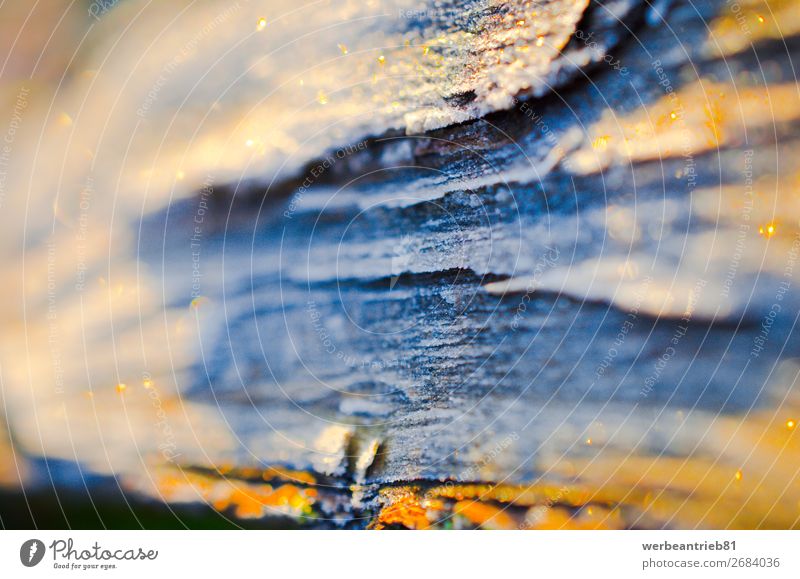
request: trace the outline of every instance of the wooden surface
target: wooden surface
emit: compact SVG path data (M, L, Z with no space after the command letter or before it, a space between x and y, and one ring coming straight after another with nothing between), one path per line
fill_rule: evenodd
M350 528L504 528L797 527L800 520L797 436L788 421L800 417L797 378L797 295L789 268L798 232L796 140L800 103L792 62L799 52L797 2L741 2L750 28L743 29L725 2L622 3L589 5L543 80L519 91L513 107L453 126L411 134L394 129L333 147L292 177L224 183L145 217L132 250L165 303L146 322L164 325L167 349L190 348L189 363L124 379L126 391L94 391L91 412L84 396L63 402L69 422L85 418L85 432L71 432L72 457L55 426L42 442L23 434L18 450L31 470L26 485L84 497L78 479L90 475L89 493L119 486L135 507L162 503L178 509L158 521L188 520L204 504L234 524ZM202 296L191 294L192 234L202 209ZM474 93L448 95L449 102L470 103Z

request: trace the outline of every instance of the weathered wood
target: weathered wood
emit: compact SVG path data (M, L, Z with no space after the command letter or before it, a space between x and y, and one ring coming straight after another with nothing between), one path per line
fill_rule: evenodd
M485 114L472 88L446 97L449 104L477 120L426 131L365 133L365 141L341 142L294 174L267 181L225 182L145 217L135 257L163 294L165 315L158 307L146 323L169 325L167 347L178 343L199 354L126 389L124 405L131 431L112 441L105 418L95 419L108 446L100 453L96 432L72 432L71 443L85 469L117 477L133 502L155 498L168 504L207 503L233 520L272 524L287 516L302 525L326 527L483 527L487 528L798 527L797 441L786 421L797 416L797 291L790 286L799 232L793 183L800 107L791 61L798 46L796 2L772 7L787 22L781 38L773 20L744 29L726 2L596 3L575 21L552 23L570 28L542 75L530 64L531 82L517 91L513 107ZM202 282L193 295L192 246L197 216L202 214ZM455 31L496 24L498 7L454 21ZM94 393L94 405L118 411L118 392ZM45 453L69 459L68 448L45 439ZM69 412L92 417L83 400L69 400ZM742 3L748 19L761 12L758 4ZM151 427L154 408L165 411L163 424ZM486 73L472 70L464 84ZM36 456L27 435L21 445Z

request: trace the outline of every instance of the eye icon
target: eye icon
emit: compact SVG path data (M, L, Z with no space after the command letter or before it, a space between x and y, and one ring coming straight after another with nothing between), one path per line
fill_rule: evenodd
M27 567L33 567L40 563L44 556L45 552L45 546L42 541L35 539L24 541L20 549L20 559L23 565Z

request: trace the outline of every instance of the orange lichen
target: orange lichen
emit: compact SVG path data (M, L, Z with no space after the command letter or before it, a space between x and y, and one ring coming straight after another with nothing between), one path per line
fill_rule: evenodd
M228 487L227 492L216 498L212 503L215 509L222 511L231 508L237 517L244 518L259 518L269 514L270 509L297 516L310 513L317 493L312 489L303 489L291 484L287 484L274 488L269 485L256 485L237 482Z
M465 518L471 523L484 529L507 530L513 529L519 526L512 517L500 507L490 504L477 501L470 501L466 500L457 502L453 508L453 513Z
M316 489L307 489L291 484L284 484L277 486L260 483L249 483L241 480L217 478L211 475L188 471L180 471L168 470L157 477L156 482L160 495L167 500L202 500L220 511L232 510L238 518L258 518L277 513L298 517L312 514L312 507L315 503L318 495Z
M305 471L299 471L286 468L279 466L270 466L262 472L262 478L266 481L270 481L276 479L281 479L309 485L315 485L317 481L315 477L312 474Z
M528 486L510 485L468 484L470 485L444 485L433 487L426 492L426 496L447 498L458 501L470 499L476 499L484 501L494 501L502 503L510 503L516 506L530 506L545 503L551 503L558 502L573 506L584 504L589 496L589 492L573 486L568 489L551 485L532 485Z
M230 464L217 465L213 470L219 475L242 480L263 480L266 482L280 481L306 485L315 485L317 481L314 475L308 472L290 469L279 465L272 465L265 468L253 466L248 466L236 467Z
M620 529L625 527L619 509L609 509L599 505L591 505L581 509L575 513L560 507L551 507L543 506L531 508L525 516L525 520L521 528L532 530L587 530Z
M424 530L430 527L427 509L421 505L419 494L413 490L397 493L391 493L390 502L381 510L372 526L375 529L382 529L388 526L401 526L410 529Z
M548 528L621 528L625 525L618 511L604 503L600 494L593 505L596 516L592 517L579 510L580 517L573 519L572 511L587 504L590 493L578 490L573 487L500 485L482 484L452 484L448 483L424 489L417 487L393 487L382 489L379 494L383 507L370 528L383 529L389 526L400 526L411 529L429 528L434 525L449 526L449 521L489 529ZM527 508L529 514L542 513L534 519L523 516L522 508Z

